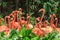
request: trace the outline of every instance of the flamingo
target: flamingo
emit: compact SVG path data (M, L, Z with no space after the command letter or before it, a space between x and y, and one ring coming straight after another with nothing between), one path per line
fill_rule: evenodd
M15 16L15 21L18 21L17 15L19 14L21 18L22 14L22 8L19 8L19 10L15 10L11 13Z
M18 12L20 16L19 22L21 26L25 24L24 17L22 15L22 7L21 9L20 7Z
M19 23L15 21L15 17L12 13L10 16L12 16L12 21L10 23L12 29L17 29L19 31L21 27Z
M44 21L44 25L45 29L44 31L47 33L48 33L52 32L55 27L54 22L54 20L55 14L51 14L50 16L51 20L50 18L50 24L51 25L47 26L47 21L48 20Z
M13 14L15 18L15 21L17 21L17 17L16 13L17 15L17 10L15 10L10 14Z
M45 32L47 34L51 32L53 31L51 30L53 30L51 26L47 26L48 21L46 19L44 22L44 29L43 29Z
M21 16L19 22L21 26L25 24L25 21L23 16Z
M17 12L20 17L20 19L22 17L22 8L19 8L19 10ZM17 21L18 21L18 18L17 18ZM18 17L18 16L17 16Z
M17 15L20 15L21 18L22 14L22 8L19 8L18 12L17 10L16 10L11 13L15 16L15 21L19 21L18 20L17 16L18 17Z
M56 28L55 24L54 23L54 17L56 17L55 13L54 15L53 13L51 16L50 26L54 29Z
M42 16L40 22L34 26L34 27L32 31L35 34L35 32L38 32L39 34L37 35L37 33L36 33L37 36L41 34L43 37L44 33L41 27L42 27L42 20L44 16L45 10L44 9L40 9L38 12L42 12ZM37 30L36 30L37 27ZM37 30L39 30L37 31ZM35 31L34 31L35 30ZM38 31L39 31L39 32Z
M44 22L44 26L46 29L47 26L47 22L49 21L45 20Z
M58 18L55 18L56 22L55 26L57 27L58 23Z
M0 25L0 30L2 33L3 31L5 35L9 35L9 27L7 25L3 25L1 27ZM6 19L7 17L9 21L9 16L5 16L5 22L6 24ZM8 21L8 23L9 23L9 22Z
M20 7L18 12L17 10L12 12L12 15L14 15L14 20L18 22L20 25L23 25L25 21L24 22L24 17L22 15L22 9ZM20 15L20 19L18 20L18 13ZM17 19L17 20L16 20L16 19Z
M44 27L47 28L51 28L52 31L52 28L55 28L54 21L55 14L51 14L50 17L51 18L50 21L50 26L47 26L47 19L44 23Z
M56 26L54 23L54 17L56 17L56 15L55 14L51 14L50 16L51 18L50 22L50 26L47 26L47 19L44 23L45 30L43 30L47 33L48 33L52 32L55 28L56 30L57 22L58 22L57 18L55 18L56 20Z
M39 24L39 28L43 27L42 26L42 21L44 17L45 10L43 8L39 10L38 13L41 12L42 12L42 16L39 23L37 24Z
M38 13L41 12L42 12L42 16L39 23L37 24L36 24L38 28L40 28L41 30L42 24L42 20L44 16L45 10L43 8L39 10Z
M56 21L55 26L57 27L58 23L58 18L55 18ZM57 30L59 34L57 35L60 35L60 28L57 28L55 29Z
M17 20L21 26L25 24L25 21L23 16L22 15L22 8L19 8L19 9L16 14L16 18L18 13L20 15L20 19L18 21L18 17Z
M30 17L27 12L27 16L26 14L27 18L28 19L24 22L27 23L25 25L26 29L33 28L33 26L30 22Z
M36 23L40 22L41 18L39 17L38 16L35 20L35 24L38 24Z
M22 8L19 8L20 17L22 14Z

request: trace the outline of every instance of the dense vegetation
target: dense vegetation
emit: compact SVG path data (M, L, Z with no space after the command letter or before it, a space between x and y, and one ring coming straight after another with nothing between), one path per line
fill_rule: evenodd
M44 18L48 20L49 20L49 15L53 13L55 13L59 19L60 20L60 15L59 17L60 13L59 10L60 12L60 7L59 3L60 5L60 0L37 0L39 1L35 0L0 0L0 10L1 10L0 14L4 16L3 17L9 14L14 10L20 8L22 8L25 15L27 13L31 14L36 15L37 11L42 8L44 8L46 12L45 13L45 17ZM60 23L60 21L58 22Z

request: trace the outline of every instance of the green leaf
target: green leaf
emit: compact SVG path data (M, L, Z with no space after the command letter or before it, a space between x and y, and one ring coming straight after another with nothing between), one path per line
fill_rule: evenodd
M24 37L23 40L30 40L28 37Z
M45 35L42 39L43 40L51 40L57 35L57 31L54 31L50 33Z
M31 38L31 40L39 40L39 37L33 37L35 38Z
M31 38L37 37L36 36L36 35L32 33L31 34Z
M4 32L0 32L0 37L4 37L5 33L4 35Z
M25 29L25 27L21 27L21 29L19 33L20 38L21 37L24 37L29 36L32 30L33 29Z
M17 30L10 30L10 33L9 38L16 38L14 37L18 36L18 34Z

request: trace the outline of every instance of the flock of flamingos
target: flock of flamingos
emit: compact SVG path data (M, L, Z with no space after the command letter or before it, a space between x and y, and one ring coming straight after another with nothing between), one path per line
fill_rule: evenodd
M7 36L9 34L9 30L12 29L17 29L15 30L19 31L22 25L25 25L26 30L27 29L32 28L32 32L36 35L38 36L42 36L55 30L57 30L59 33L60 35L60 30L59 32L60 28L57 28L58 20L58 19L55 14L51 14L50 17L50 21L49 25L47 25L48 21L46 19L43 24L44 26L43 28L42 25L42 20L44 17L45 10L43 8L38 11L38 13L42 12L42 17L39 17L35 18L35 22L34 20L35 25L32 25L30 22L30 16L27 12L26 16L26 20L25 20L23 15L22 17L22 9L20 7L19 10L15 10L10 14L9 15L4 17L4 20L5 24L1 26L0 27L0 31L5 33ZM20 19L18 21L17 14L19 14L20 15ZM8 23L7 24L6 19L8 19ZM54 20L56 20L56 23L54 23ZM55 19L53 18L56 17Z

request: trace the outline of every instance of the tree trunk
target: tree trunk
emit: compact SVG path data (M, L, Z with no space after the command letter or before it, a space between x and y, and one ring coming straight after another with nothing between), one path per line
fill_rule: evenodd
M28 0L26 0L26 12L28 12Z
M19 0L16 0L16 11L18 8L18 4Z

